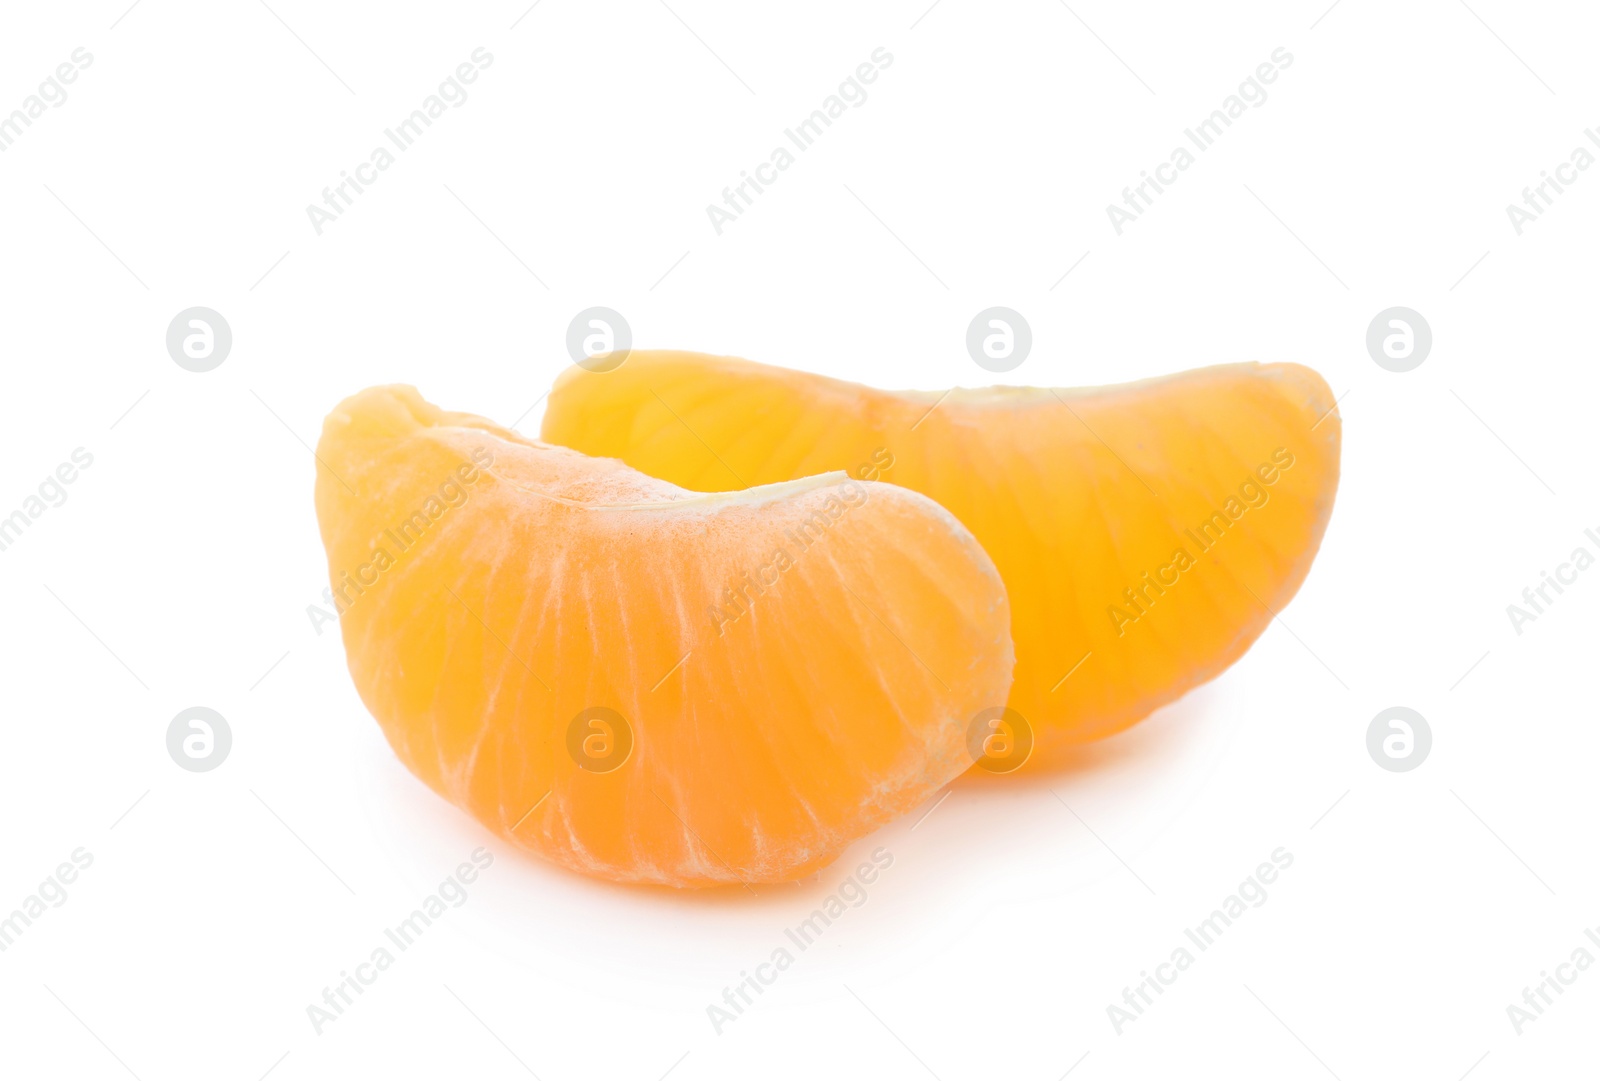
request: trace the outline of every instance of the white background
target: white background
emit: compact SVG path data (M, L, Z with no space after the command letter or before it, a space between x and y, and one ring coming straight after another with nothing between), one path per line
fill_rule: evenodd
M0 764L0 914L20 903L79 846L94 863L0 958L0 1073L17 1076L180 1078L541 1077L1319 1078L1573 1078L1593 1071L1600 971L1590 970L1519 1036L1506 1010L1599 927L1594 650L1600 571L1587 573L1519 636L1505 610L1600 526L1594 481L1594 255L1600 170L1586 173L1519 237L1504 210L1600 126L1593 12L1578 4L1439 1L1118 5L1104 0L781 5L645 0L419 4L121 1L5 7L0 20L0 113L16 107L80 45L94 63L0 158L0 296L6 388L0 514L16 509L77 446L95 462L0 560L6 742ZM1342 397L1345 472L1323 550L1293 606L1227 674L1059 773L973 784L866 839L814 882L713 899L632 891L568 875L504 848L399 767L351 688L338 636L306 616L326 583L308 448L335 402L370 383L414 382L430 400L536 432L571 317L593 304L623 311L639 345L725 352L889 386L986 385L962 343L973 314L998 303L1028 317L1035 351L1008 381L1063 386L1118 382L1234 359L1312 364ZM469 895L319 1036L305 1011L478 845L496 857ZM894 865L746 1014L717 1034L706 1010L877 845ZM719 237L704 210L881 45L895 60L855 107ZM1281 45L1295 59L1255 107L1119 237L1104 210ZM455 107L319 237L305 212L480 45L495 59ZM1120 1036L1106 1011L1280 845L1295 861L1254 908ZM1394 304L1423 312L1436 342L1421 368L1393 375L1366 354L1367 323ZM169 720L194 704L226 716L235 745L215 773L182 772L164 747ZM1428 718L1435 746L1414 773L1381 771L1364 747L1368 721L1395 704ZM166 354L166 324L195 304L224 314L235 345L215 372L184 372Z

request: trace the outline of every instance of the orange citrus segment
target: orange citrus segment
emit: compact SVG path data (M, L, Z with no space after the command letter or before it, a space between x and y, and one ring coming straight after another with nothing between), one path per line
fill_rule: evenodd
M614 372L567 371L551 395L543 429L545 440L617 459L691 490L721 491L835 469L926 493L954 513L984 544L1008 586L1018 667L1009 703L1035 729L1035 764L1062 758L1074 744L1118 731L1219 673L1241 655L1297 590L1320 543L1334 501L1339 469L1340 423L1329 388L1314 371L1290 364L1221 366L1120 386L1070 390L998 387L937 393L884 391L731 358L637 350Z
M498 834L567 867L618 881L690 886L791 880L826 865L851 841L915 806L971 765L965 722L979 710L1005 702L1013 663L1006 594L994 566L970 533L943 508L912 491L835 474L721 494L692 493L614 462L535 442L477 416L439 411L407 387L380 387L350 397L327 417L319 446L316 503L354 684L405 766Z

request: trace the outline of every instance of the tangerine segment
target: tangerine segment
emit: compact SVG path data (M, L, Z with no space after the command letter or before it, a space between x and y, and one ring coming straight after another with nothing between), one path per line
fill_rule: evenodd
M1292 364L1219 366L1121 386L1071 390L1000 387L935 393L886 391L735 359L676 352L633 351L621 368L601 375L574 368L557 380L542 428L545 440L612 457L690 489L714 491L840 469L925 492L953 512L984 544L1008 586L1018 664L1009 703L1035 729L1034 765L1062 759L1073 745L1123 729L1217 674L1239 657L1295 593L1309 569L1332 509L1339 471L1340 424L1328 386L1314 371Z
M793 880L827 865L849 842L916 806L971 765L964 722L1007 697L1013 663L1006 592L990 559L965 527L930 499L905 489L835 474L711 495L690 492L612 461L532 441L480 417L440 411L406 386L372 388L342 402L326 419L318 449L317 506L353 682L402 762L429 786L508 840L569 868L617 881L686 887Z

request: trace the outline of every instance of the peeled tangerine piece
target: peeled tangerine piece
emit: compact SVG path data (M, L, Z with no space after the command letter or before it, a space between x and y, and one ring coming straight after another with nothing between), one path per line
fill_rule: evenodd
M965 723L979 710L1004 704L1014 662L1006 594L994 565L965 527L932 500L903 488L832 474L722 494L696 494L610 461L535 442L477 416L440 411L407 386L374 387L344 401L327 417L318 449L316 504L353 681L401 761L429 786L510 842L571 869L613 880L684 887L794 880L830 863L849 843L920 803L973 764Z
M1024 764L1032 739L1032 765L1061 763L1077 744L1118 731L1215 676L1239 657L1297 591L1309 568L1332 510L1339 472L1340 424L1328 386L1316 372L1291 364L1218 366L1125 385L1070 390L1000 387L933 392L890 392L732 358L635 349L615 371L568 370L550 395L542 435L548 441L622 461L693 491L727 491L832 470L890 482L932 496L971 530L990 553L1008 588L1017 661L1008 713L982 766L1003 773Z

